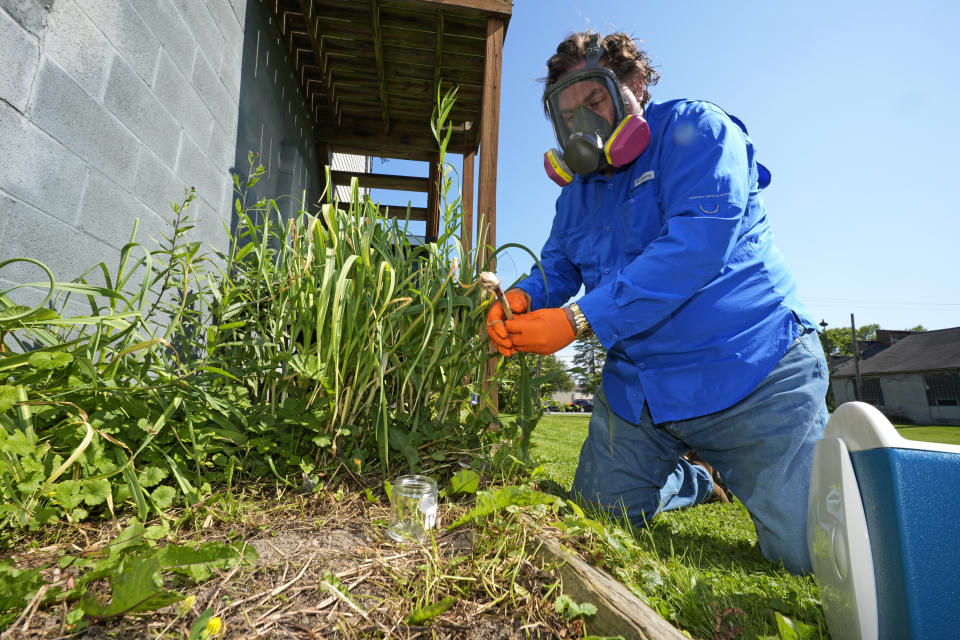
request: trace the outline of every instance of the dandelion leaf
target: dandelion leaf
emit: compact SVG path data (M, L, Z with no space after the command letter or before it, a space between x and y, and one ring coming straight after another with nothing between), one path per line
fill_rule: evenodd
M111 599L107 604L90 597L83 599L80 604L86 615L96 618L112 618L128 613L153 611L182 600L185 596L179 593L163 589L163 581L160 575L161 562L156 556L144 558L134 558L128 563L123 563L110 578Z

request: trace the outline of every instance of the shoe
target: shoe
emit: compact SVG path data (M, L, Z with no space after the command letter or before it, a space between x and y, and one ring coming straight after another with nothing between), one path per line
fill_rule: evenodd
M707 502L712 502L731 503L728 493L722 483L720 478L720 474L695 451L692 449L682 456L682 457L689 462L705 469L709 474L713 481L713 495Z

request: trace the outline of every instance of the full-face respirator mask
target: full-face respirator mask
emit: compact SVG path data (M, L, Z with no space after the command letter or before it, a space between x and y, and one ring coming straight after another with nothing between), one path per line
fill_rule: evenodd
M599 34L591 34L586 49L586 64L584 68L566 74L547 91L544 97L544 106L553 126L560 149L552 148L544 154L544 167L549 177L561 187L571 183L575 174L584 175L601 170L608 166L619 167L633 161L647 148L650 138L649 126L641 115L632 113L621 83L610 69L598 65L603 52Z

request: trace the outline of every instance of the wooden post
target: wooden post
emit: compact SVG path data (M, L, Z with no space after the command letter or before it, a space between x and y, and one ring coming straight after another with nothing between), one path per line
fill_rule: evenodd
M496 263L492 253L496 246L496 188L502 55L505 32L505 21L500 17L490 15L487 19L485 60L480 139L480 157L478 199L478 241L477 263L479 270L496 271ZM491 386L488 381L493 378L499 355L488 359L486 379L483 384L488 395L494 412L498 411L498 398L496 385Z
M592 566L578 556L566 550L556 540L537 534L534 539L538 544L535 553L538 563L545 569L555 569L562 579L562 592L578 602L588 602L597 606L597 613L588 620L587 624L591 633L603 636L620 635L626 640L684 640L685 635L622 584L603 571Z
M430 163L428 187L428 194L427 215L425 237L426 242L435 241L438 237L441 182L442 171L440 165L440 157L439 153Z
M487 262L496 246L496 193L499 117L502 63L502 52L505 29L505 24L502 18L490 15L487 19L486 45L480 140L480 157L478 199L478 223L480 232L485 231L483 241L478 238L478 259L481 269L495 271L495 261Z
M464 253L463 259L464 265L472 249L473 236L474 162L475 154L472 150L463 156L462 177L462 191L461 200L462 212L461 241Z
M860 359L860 355L854 318L854 314L851 312L851 335L855 369L855 379L854 390L855 400L860 401L862 397L862 384L859 365Z

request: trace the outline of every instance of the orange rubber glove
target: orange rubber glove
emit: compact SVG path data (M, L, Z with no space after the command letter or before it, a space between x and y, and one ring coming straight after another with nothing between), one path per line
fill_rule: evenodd
M576 337L575 326L572 313L563 308L547 308L528 313L505 322L505 326L510 335L513 347L518 351L533 353L541 355L550 355L570 344Z
M488 311L487 322L487 328L488 336L503 356L508 357L516 352L504 324L506 320L503 308L499 300L494 299ZM513 314L524 314L529 308L529 297L525 292L519 289L512 289L503 294Z

